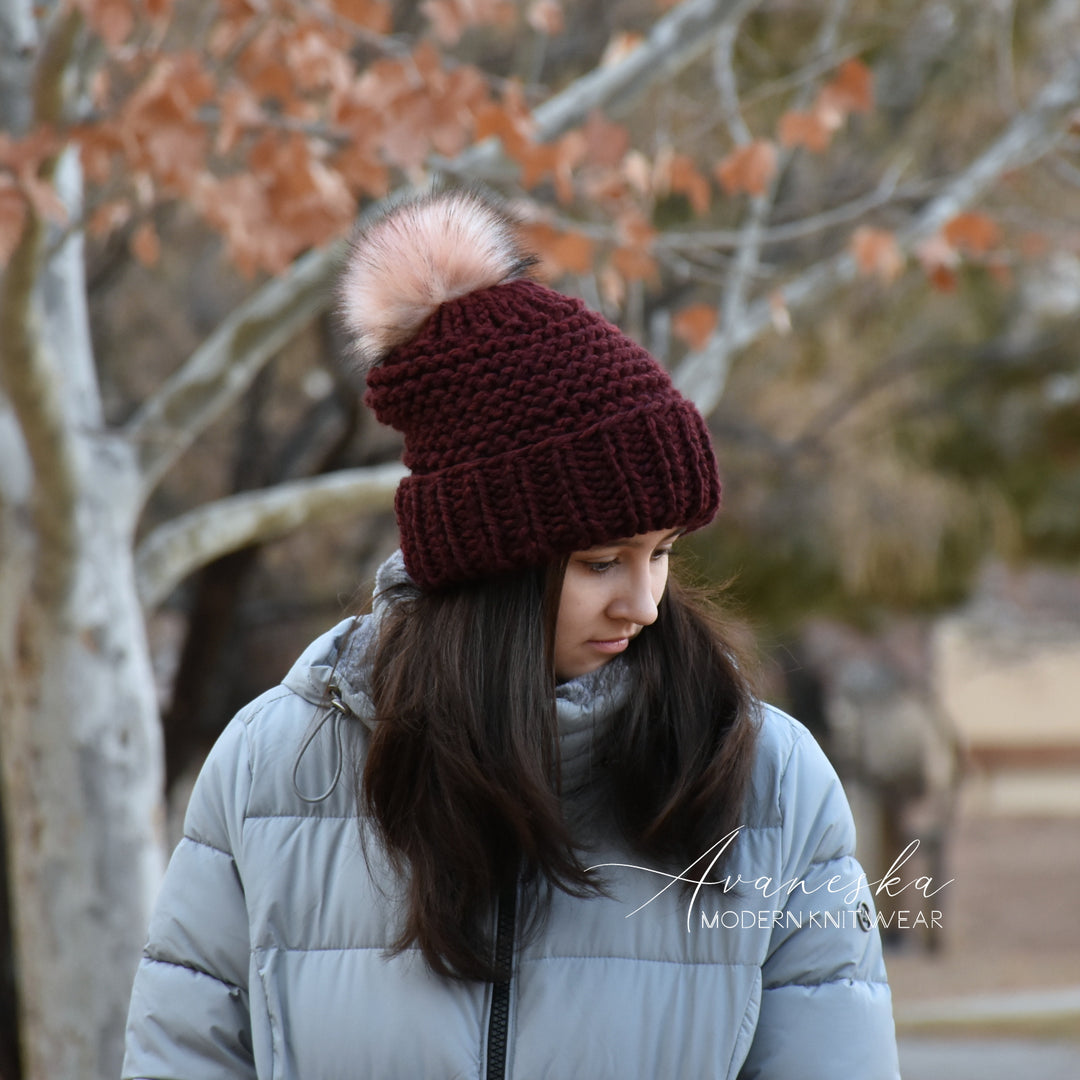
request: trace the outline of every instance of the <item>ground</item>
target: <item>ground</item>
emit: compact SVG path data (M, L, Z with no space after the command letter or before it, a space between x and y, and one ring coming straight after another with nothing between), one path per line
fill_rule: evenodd
M903 1080L1011 1080L1026 1073L1047 1080L1076 1080L1080 1075L1080 923L1075 914L1080 891L1080 817L961 817L950 847L949 875L955 879L943 894L943 946L935 955L923 951L913 933L885 957L895 1000Z
M1080 891L1080 818L971 818L961 815L951 846L947 875L955 880L936 898L942 901L943 946L936 955L922 951L915 936L887 954L887 965L899 1013L905 1006L933 999L998 991L1027 991L1080 986L1080 921L1075 914Z

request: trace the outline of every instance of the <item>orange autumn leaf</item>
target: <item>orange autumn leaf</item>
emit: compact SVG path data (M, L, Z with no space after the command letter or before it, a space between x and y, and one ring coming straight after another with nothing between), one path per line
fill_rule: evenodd
M390 6L383 0L331 0L331 6L334 11L353 24L378 34L384 34L390 31L392 23Z
M127 0L82 0L79 6L88 23L102 40L110 52L117 50L130 37L135 25L135 17L134 6Z
M957 278L955 272L945 265L937 265L929 271L929 279L934 288L942 292L951 292L955 291L957 284Z
M526 116L516 116L505 108L495 104L485 104L477 110L475 124L475 137L478 141L493 134L499 137L508 156L521 167L521 185L529 191L551 176L554 180L558 199L565 204L573 200L573 170L586 157L588 147L584 136L578 131L568 132L557 141L548 143L535 142L531 137L531 119Z
M235 83L224 89L219 99L219 110L220 118L215 143L215 151L220 154L227 154L232 150L245 130L259 125L265 121L264 113L254 95L243 84Z
M458 43L466 27L466 18L459 5L452 0L425 0L419 7L429 21L435 34L443 44L452 47Z
M107 235L115 229L125 225L130 219L132 211L130 203L126 200L119 199L106 202L100 205L95 209L90 218L88 228L90 235L100 237Z
M57 152L60 144L51 128L43 127L19 140L0 132L0 174L6 193L15 188L14 194L5 194L5 209L7 218L5 247L14 245L21 234L26 209L31 208L38 217L62 224L67 221L67 210L51 181L40 170L45 161Z
M510 0L424 0L420 8L431 23L436 36L447 46L455 46L468 26L480 25L511 26L516 18L516 10Z
M502 103L488 102L477 107L474 114L474 137L478 141L491 136L499 138L508 156L517 160L531 142L533 123L521 86L512 82L504 92Z
M113 163L124 150L125 144L120 129L115 125L106 123L94 126L84 125L73 129L73 137L79 147L81 164L88 181L101 184L107 181L111 174Z
M590 113L583 128L587 150L587 161L589 165L601 167L615 167L622 161L630 146L629 134L626 128L608 120L601 111L593 109Z
M269 241L268 230L259 226L270 219L267 201L261 184L249 171L220 180L204 174L195 190L195 204L210 225L219 231L224 238L230 259L242 274L250 276L270 259L266 248Z
M855 57L841 64L833 78L822 88L821 101L836 110L844 116L854 112L865 113L870 111L874 101L872 73L865 63Z
M779 143L786 148L801 146L813 152L821 152L828 148L833 132L817 112L791 110L781 116L778 128Z
M202 58L194 51L158 60L145 81L127 101L116 120L129 167L146 173L167 188L183 193L187 193L206 160L208 138L206 129L198 114L199 108L213 99L216 88L214 80L204 67Z
M146 266L154 266L160 258L160 239L152 223L145 222L137 228L130 241L130 249L140 263Z
M345 91L354 78L352 65L347 55L347 41L339 30L327 29L317 25L306 24L294 28L282 37L282 54L286 65L294 75L297 87L302 91L309 92L327 88Z
M334 168L339 172L354 193L370 195L375 198L380 198L386 195L390 186L390 171L378 156L367 152L366 148L359 144L350 141L333 159Z
M50 180L41 178L34 170L22 170L19 175L19 183L29 203L39 217L60 224L66 224L68 217L67 208Z
M0 164L17 173L36 172L46 159L58 152L63 144L51 128L41 127L20 138L13 138L0 131Z
M956 287L957 282L956 269L961 261L956 250L941 233L937 233L919 242L914 250L933 287L942 292L952 292Z
M945 225L942 231L947 242L956 249L975 255L982 255L998 246L1001 239L1000 231L995 222L985 215L975 212L965 212L956 216Z
M685 195L696 214L703 215L708 211L711 199L711 190L708 180L700 172L691 158L687 155L675 154L666 159L665 166L664 186L673 193Z
M556 144L528 143L517 154L513 155L521 166L521 184L525 189L530 190L537 186L540 182L555 171L559 164L559 149Z
M860 271L867 275L876 275L886 283L892 283L903 271L905 260L893 233L889 231L861 225L853 234L851 242L852 254Z
M615 249L612 253L610 259L611 265L624 280L653 281L657 275L657 266L655 260L645 251L636 247L621 246Z
M680 310L673 316L672 329L675 335L692 349L699 350L706 345L717 325L718 317L715 306L706 304L694 304Z
M595 245L590 238L580 233L559 230L545 223L537 222L523 225L520 230L530 250L535 251L541 259L540 274L552 280L564 273L583 274L590 272L593 265Z
M468 12L470 23L477 25L483 25L506 29L516 26L518 15L517 8L514 0L459 0Z
M474 122L474 135L478 142L491 136L499 139L505 144L510 143L516 145L522 141L524 134L521 128L520 117L504 105L496 102L488 102L476 111Z
M604 170L600 172L587 173L583 178L582 187L584 196L591 201L601 204L605 203L621 205L630 197L630 187L625 177L620 173L610 170Z
M618 235L624 246L628 246L642 249L649 248L658 233L642 212L634 207L619 215L615 223Z
M777 147L768 139L758 139L734 150L716 165L715 174L728 196L744 192L756 197L764 194L777 169Z
M590 238L579 233L566 232L559 234L552 246L554 256L568 272L578 274L588 273L592 269L595 246Z
M230 254L241 270L249 273L257 268L278 273L302 250L327 242L346 228L355 215L355 202L342 175L327 165L298 132L282 136L267 132L254 143L248 155L248 170L219 182L210 176L201 177L197 192L197 205L210 224L225 235Z
M463 66L447 72L441 68L430 84L429 102L432 127L432 144L439 153L452 157L460 153L472 139L471 124L477 110L489 100L488 87L480 73L472 67Z
M260 64L257 70L245 66L241 68L250 89L257 98L282 103L289 103L294 96L297 87L292 70L283 62L273 61Z
M919 242L915 250L922 265L928 272L937 266L945 266L951 269L956 267L959 263L959 256L955 249L945 238L941 233L937 233Z

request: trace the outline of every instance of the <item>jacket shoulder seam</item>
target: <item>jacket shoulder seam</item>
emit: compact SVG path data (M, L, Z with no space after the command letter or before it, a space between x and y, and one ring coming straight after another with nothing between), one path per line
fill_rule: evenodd
M283 684L279 684L264 693L258 698L241 713L245 730L248 731L267 707L287 697L301 697L296 692Z
M198 836L191 833L185 833L182 840L210 850L229 859L234 858L232 853Z
M154 954L148 950L144 950L143 958L146 962L186 970L213 980L222 985L238 991L244 992L244 987L211 972L200 966L190 962Z

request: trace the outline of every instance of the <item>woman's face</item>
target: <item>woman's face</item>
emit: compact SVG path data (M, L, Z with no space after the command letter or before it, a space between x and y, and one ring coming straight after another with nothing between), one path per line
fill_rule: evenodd
M557 679L564 681L596 670L627 648L630 640L656 620L658 605L664 593L668 572L668 555L680 528L642 534L571 554L567 567L561 594L555 634L555 667Z

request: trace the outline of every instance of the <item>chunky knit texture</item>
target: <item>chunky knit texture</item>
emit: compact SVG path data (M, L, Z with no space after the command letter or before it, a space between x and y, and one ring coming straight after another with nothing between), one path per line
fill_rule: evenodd
M398 488L395 504L406 568L421 588L433 589L452 582L544 565L557 556L645 532L676 527L697 528L711 521L719 506L720 487L707 427L695 407L678 393L664 369L641 347L584 304L532 281L516 279L441 302L411 339L394 347L368 374L366 400L379 419L405 434L404 462L411 472Z

